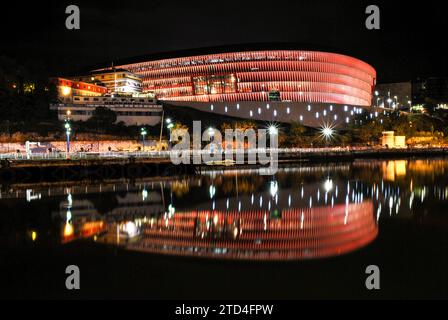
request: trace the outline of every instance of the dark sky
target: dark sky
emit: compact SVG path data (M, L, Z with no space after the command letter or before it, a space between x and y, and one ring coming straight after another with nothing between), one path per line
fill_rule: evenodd
M339 0L328 1L312 0L231 1L201 1L139 1L125 0L93 1L41 1L28 4L20 1L2 8L0 22L2 30L0 53L22 60L42 61L51 75L75 73L88 66L113 60L146 54L184 49L246 43L277 42L305 43L332 48L360 58L374 66L378 73L378 82L389 82L406 80L420 76L448 76L448 25L447 12L442 6L443 1L424 1L419 3L391 0L387 1ZM65 6L76 3L81 9L81 31L70 31L65 28ZM368 4L377 4L381 10L381 31L372 31L365 29L365 9Z

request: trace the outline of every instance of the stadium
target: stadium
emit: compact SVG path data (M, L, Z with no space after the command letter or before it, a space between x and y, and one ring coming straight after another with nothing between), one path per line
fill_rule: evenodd
M361 113L372 105L372 95L376 81L376 71L372 66L356 58L342 54L320 51L289 49L275 50L271 49L265 50L247 50L225 51L221 53L205 53L194 55L178 53L165 56L142 57L131 62L115 65L115 67L125 69L141 77L143 92L153 92L158 99L170 105L188 107L207 112L240 118L266 121L287 122L297 121L309 126L317 127L324 123L339 124L349 123L353 116Z

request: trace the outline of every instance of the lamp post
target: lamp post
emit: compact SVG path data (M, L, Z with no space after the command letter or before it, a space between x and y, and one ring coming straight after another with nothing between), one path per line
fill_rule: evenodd
M389 109L391 108L392 99L390 98L388 98L387 103L388 101Z
M67 119L64 126L66 133L66 156L68 159L70 152L70 142L71 126L68 120Z
M168 148L170 150L172 146L172 142L171 137L172 129L174 128L174 124L172 123L171 119L168 118L166 121L167 123L167 127L169 131Z
M146 128L142 127L141 130L140 135L141 133L142 139L142 150L144 153L145 149L145 137L147 134Z

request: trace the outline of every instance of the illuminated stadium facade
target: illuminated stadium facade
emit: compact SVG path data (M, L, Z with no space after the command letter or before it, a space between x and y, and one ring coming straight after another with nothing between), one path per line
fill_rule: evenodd
M143 82L142 86L143 92L154 92L157 98L173 105L189 107L205 111L247 119L286 122L296 121L312 126L318 126L324 123L342 123L349 122L351 117L370 107L376 79L376 71L372 66L358 59L342 54L317 51L295 50L247 50L212 54L190 55L157 59L143 59L138 62L121 64L117 66L140 76Z

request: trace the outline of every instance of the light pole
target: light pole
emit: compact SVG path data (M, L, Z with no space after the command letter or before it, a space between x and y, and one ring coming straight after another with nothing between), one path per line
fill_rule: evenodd
M169 130L168 147L169 151L171 148L172 141L171 138L171 134L172 130L174 127L174 125L171 119L169 118L167 118L166 121L168 130Z
M392 99L390 98L388 98L387 103L388 101L389 109L391 108Z
M70 152L70 142L71 126L68 120L66 120L64 127L66 131L66 156L68 159Z
M141 130L140 135L141 133L142 139L142 150L144 153L145 149L145 137L147 134L146 128L142 127Z

